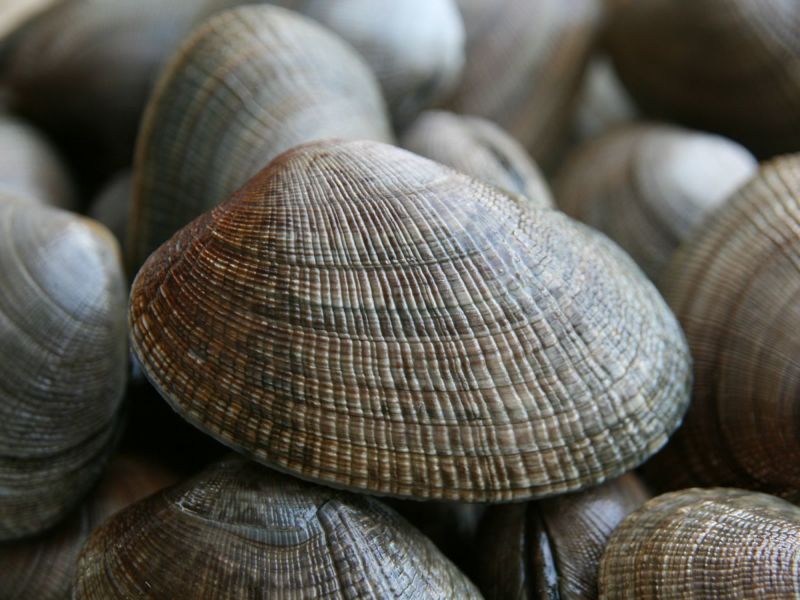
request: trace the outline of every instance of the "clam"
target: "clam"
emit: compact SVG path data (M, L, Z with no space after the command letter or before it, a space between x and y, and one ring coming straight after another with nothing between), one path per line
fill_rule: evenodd
M800 150L800 78L795 74L800 56L800 4L790 0L744 0L676 2L672 0L638 0L613 2L606 43L618 74L639 105L651 116L680 122L694 128L717 132L739 141L762 157Z
M99 476L115 438L118 408L125 388L127 350L125 328L126 292L117 244L110 233L98 224L59 210L11 200L0 200L0 417L0 541L37 533L54 524L75 506Z
M791 155L763 165L758 175L738 191L674 256L662 278L661 287L685 330L695 363L693 399L684 424L652 466L650 479L662 488L677 489L691 485L718 485L756 489L800 501L800 446L797 433L797 417L800 404L800 283L800 155Z
M719 136L653 123L620 127L578 146L567 158L558 175L554 187L559 209L607 234L632 256L650 278L655 281L678 246L690 236L694 229L735 191L755 174L758 166L754 157L743 146Z
M364 62L349 45L311 20L280 8L269 6L248 6L218 13L192 34L167 66L148 105L141 130L135 164L128 247L131 270L136 270L152 251L188 222L222 201L277 155L298 143L329 137L391 140L392 135L378 84Z
M354 46L367 62L379 81L396 125L401 128L408 125L418 113L446 98L458 82L464 62L464 28L455 0L335 0L270 0L274 4L297 11L316 20L339 35Z
M642 598L686 600L705 598L726 599L755 598L795 598L800 596L800 508L769 495L728 488L699 489L695 488L658 496L627 517L614 532L602 557L598 579L601 598L612 600L618 598L635 599Z
M93 529L116 512L174 482L174 476L154 463L130 456L121 456L113 459L101 481L79 508L63 523L42 535L29 539L0 544L0 599L62 600L69 598L75 574L78 555L84 543Z
M624 473L654 453L676 428L688 403L689 357L680 329L658 293L629 259L607 239L555 211L531 208L529 202L398 148L374 142L324 141L303 145L278 157L227 201L186 226L147 260L132 287L129 321L133 348L148 378L178 413L222 442L266 464L312 480L383 495L466 501L504 501L576 490Z
M581 142L605 133L616 127L630 123L640 116L633 100L619 79L610 60L605 54L593 56L586 69L577 102L573 125L573 136L577 142Z
M476 589L429 541L388 507L373 499L300 482L236 457L216 463L189 481L152 496L117 514L92 534L81 553L74 594L75 600L105 599L114 597L187 598L191 599L305 597L434 599L481 598Z
M481 522L478 540L480 570L476 578L487 600L513 598L523 599L546 598L560 598L564 600L593 599L598 597L597 576L600 559L612 533L622 520L646 501L650 495L636 476L629 473L619 478L581 492L539 500L531 503L489 507Z
M35 15L0 42L0 82L8 89L10 107L56 137L82 165L89 177L103 176L130 163L141 113L161 65L194 23L203 14L202 7L210 0L117 0L100 2L93 0L59 0Z
M415 153L436 161L501 188L507 192L521 194L530 200L536 207L551 207L552 203L550 191L539 170L521 146L498 126L484 118L459 115L444 111L426 111L409 127L400 140L401 146Z
M21 120L11 116L0 114L0 192L18 197L62 208L75 208L74 187L70 174L57 153L45 137L33 127Z
M592 50L599 22L600 4L598 0L502 0L495 2L480 0L458 0L466 30L466 64L459 84L448 103L453 111L487 118L498 124L527 148L537 162L549 168L561 142L565 141L585 68Z

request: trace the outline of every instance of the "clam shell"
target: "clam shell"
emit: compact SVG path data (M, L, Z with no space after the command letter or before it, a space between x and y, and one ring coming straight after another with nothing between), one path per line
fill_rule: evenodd
M573 126L573 137L578 143L603 134L616 127L633 122L640 116L633 100L619 79L609 58L604 53L592 57L586 69L578 97Z
M609 29L606 38L609 52L622 81L646 113L656 117L679 122L698 129L717 132L739 141L763 158L800 149L800 78L796 73L800 50L800 3L789 0L745 0L676 2L672 0L648 0L632 2L615 2L609 20Z
M150 257L133 285L129 320L133 347L147 376L178 413L223 442L271 466L332 485L390 495L470 501L498 501L527 498L582 488L625 472L657 450L677 426L688 402L689 356L678 325L653 286L614 244L555 211L532 209L525 201L411 153L378 142L328 142L311 143L283 154L220 207L193 221Z
M394 512L375 500L308 484L275 473L240 458L232 458L213 465L191 480L155 495L122 511L93 533L80 556L74 599L85 600L124 597L215 599L220 598L397 598L420 599L481 598L476 589L429 541Z
M34 16L0 42L0 79L9 93L9 105L15 112L28 118L68 147L71 159L80 162L88 177L107 176L130 163L141 114L160 67L192 25L203 13L203 5L211 0L58 0Z
M594 0L501 0L494 2L483 0L458 0L466 30L466 63L459 85L447 105L454 112L485 117L498 124L527 148L537 163L548 169L561 142L565 141L584 71L593 46L600 15L600 3Z
M188 222L222 201L281 152L303 142L329 137L391 140L392 136L377 82L362 59L346 43L306 17L273 6L247 6L218 13L190 36L165 70L147 108L140 135L134 171L133 200L128 241L131 270L141 265L150 253Z
M0 545L0 599L63 600L70 598L79 552L92 530L116 512L174 482L174 476L156 465L135 457L126 456L113 458L104 477L79 509L57 527L36 537Z
M47 205L68 209L73 208L75 203L73 182L61 159L45 138L33 127L14 117L0 114L0 189L3 193L31 199Z
M401 128L408 125L418 113L444 99L457 85L465 61L464 29L455 0L337 0L273 0L274 3L299 12L316 20L339 35L355 47L367 62L379 81L396 125Z
M598 598L597 576L600 559L612 532L627 515L641 506L650 496L639 479L631 472L619 478L581 492L544 499L526 504L518 504L490 507L481 522L478 539L480 569L476 578L486 600L552 598L575 600Z
M675 489L691 484L735 486L765 491L800 501L800 445L797 434L797 419L800 396L800 279L800 155L791 155L764 165L758 175L746 185L673 257L660 285L685 330L695 361L693 399L684 424L653 466L653 481L664 487Z
M656 280L678 246L689 237L694 229L757 171L757 162L745 148L734 142L718 136L652 123L619 128L579 146L567 159L557 177L554 188L559 208L569 215L586 223L608 235L632 256L651 279Z
M764 598L782 599L800 597L800 508L772 496L728 488L689 489L656 497L626 518L613 534L602 557L599 575L600 597L612 600L618 598L638 599L642 598L688 600L695 598L717 598L721 599Z
M425 111L402 136L401 146L415 153L448 166L512 193L520 194L528 198L534 206L541 208L552 207L552 199L548 186L538 168L520 145L497 125L483 118L458 115L444 111Z
M125 388L127 352L125 326L126 293L117 245L110 233L100 225L62 211L20 202L0 202L0 490L0 540L30 535L49 527L70 510L98 477L114 440L117 411Z

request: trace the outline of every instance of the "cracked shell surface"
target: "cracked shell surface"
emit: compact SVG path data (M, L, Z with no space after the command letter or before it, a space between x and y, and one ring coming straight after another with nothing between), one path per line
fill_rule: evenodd
M197 600L223 598L379 598L420 599L481 598L475 587L426 538L393 511L374 499L305 483L235 457L217 463L189 481L159 493L117 514L92 534L81 555L75 589L75 600L107 599L112 597L161 599L190 598Z
M328 484L388 495L473 501L501 501L553 494L584 487L632 469L661 447L678 424L688 403L689 355L680 328L656 290L623 252L606 238L554 211L530 209L528 202L398 148L371 142L318 142L286 152L224 204L192 222L152 255L134 282L129 319L133 346L149 379L180 414L221 441L268 465Z
M744 598L786 599L800 597L800 508L773 496L730 488L694 488L655 497L626 518L614 532L601 559L599 578L600 598L612 600L618 598L634 599L643 598L683 600L697 598L739 599Z

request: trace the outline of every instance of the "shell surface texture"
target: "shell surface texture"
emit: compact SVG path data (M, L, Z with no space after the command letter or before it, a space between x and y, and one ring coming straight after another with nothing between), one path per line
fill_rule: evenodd
M800 508L773 496L731 488L692 488L659 496L649 501L625 519L612 535L601 560L599 579L600 597L611 600L648 598L668 600L687 600L705 598L733 599L752 598L781 600L800 597Z
M526 504L515 504L489 507L481 523L478 540L480 569L477 576L480 588L487 600L555 598L566 600L592 600L598 597L597 576L600 559L612 532L627 515L641 506L650 496L640 480L631 472L619 478L581 492L548 498Z
M509 192L524 195L535 206L541 208L551 207L553 203L549 189L540 171L519 143L492 122L482 118L456 114L443 111L427 111L422 113L403 135L401 139L401 146L410 151L443 164Z
M622 81L646 113L657 118L669 119L699 129L717 132L741 142L761 158L800 150L800 78L796 71L800 58L800 4L791 0L698 0L690 2L676 2L672 0L642 0L633 2L616 2L609 19L608 49Z
M132 345L148 378L179 414L224 443L271 466L329 484L387 495L467 501L503 501L575 490L623 473L655 453L679 423L689 398L690 360L678 324L653 286L613 242L553 210L532 210L526 201L399 148L373 142L324 141L305 145L283 154L222 205L193 221L150 257L133 284L129 317Z
M378 83L359 55L346 43L311 20L275 6L245 6L216 14L194 32L167 66L148 105L139 138L134 172L133 197L128 243L129 266L135 271L152 251L188 222L222 201L278 154L300 143L323 138L373 139L390 142L392 135Z
M791 155L768 163L674 255L660 286L684 329L695 361L693 399L683 425L648 469L648 477L661 488L676 489L690 485L721 485L753 489L800 501L800 440L797 435L800 406L800 218L800 155Z
M117 413L125 387L127 351L125 327L126 292L118 247L110 232L97 223L55 209L14 201L0 201L0 490L0 541L40 532L66 514L99 476L116 435Z
M56 527L36 537L0 545L0 600L64 600L69 598L75 574L78 556L82 547L92 530L113 514L142 498L174 483L175 479L171 473L150 462L130 456L123 456L112 459L101 481L79 509Z
M159 493L122 511L94 532L81 553L74 595L75 600L107 599L116 597L161 599L190 598L198 600L224 598L249 599L325 597L329 598L480 599L477 589L427 539L394 512L376 500L301 482L236 457L217 463L189 481Z
M566 159L553 186L559 208L568 214L607 234L631 255L653 281L657 280L673 253L714 210L757 172L757 161L743 146L722 137L659 124L639 124L615 129L580 146Z

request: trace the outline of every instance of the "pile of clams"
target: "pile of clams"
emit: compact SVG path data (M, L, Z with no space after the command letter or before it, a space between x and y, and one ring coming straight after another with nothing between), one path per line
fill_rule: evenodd
M0 8L0 600L356 598L446 599L800 598L800 124L799 120L800 6L790 2L625 0L303 0L13 0Z

